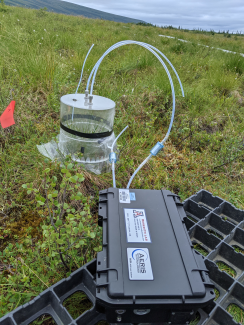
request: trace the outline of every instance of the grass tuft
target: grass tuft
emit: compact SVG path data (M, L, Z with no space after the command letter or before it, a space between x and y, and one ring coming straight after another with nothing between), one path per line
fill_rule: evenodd
M199 323L200 319L201 318L199 313L197 311L195 319L190 322L190 325L197 325Z
M238 245L234 245L232 246L238 254L239 253L240 253L244 255L244 249L238 246Z
M235 278L236 274L236 271L226 264L227 263L222 262L218 262L216 263L218 267L221 271L225 271L228 274L234 278Z
M196 244L192 247L194 247L194 249L204 256L207 256L209 254L207 250L206 249L201 246L203 245L197 244Z
M231 314L234 320L235 321L243 325L244 325L244 310L239 307L235 304L230 304L227 309L227 312Z
M65 300L63 304L63 305L67 310L73 319L75 319L82 315L84 312L91 309L93 305L86 295L82 292L76 292Z
M215 287L214 289L215 297L214 301L215 301L219 298L220 294L220 293Z

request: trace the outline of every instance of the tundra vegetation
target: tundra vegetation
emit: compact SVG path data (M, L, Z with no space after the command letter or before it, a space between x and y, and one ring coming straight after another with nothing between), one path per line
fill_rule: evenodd
M50 13L45 10L35 10L4 6L3 0L0 9L0 113L4 111L12 99L17 101L14 116L16 124L6 129L0 129L0 317L34 297L94 257L101 248L101 231L97 225L98 213L97 207L99 190L112 186L112 178L110 173L95 175L72 163L68 156L63 165L51 162L39 154L36 145L48 142L59 133L60 96L75 92L79 80L83 61L90 46L95 44L88 59L80 92L84 92L89 73L96 62L109 46L119 41L131 39L148 43L160 49L173 63L183 83L185 94L183 99L177 81L173 74L177 96L175 121L171 135L163 151L144 166L133 182L132 187L154 189L166 188L179 195L183 200L203 188L244 210L244 58L237 54L228 54L212 48L213 47L244 53L244 36L200 32L112 22ZM129 127L117 143L120 151L119 161L116 165L117 187L124 188L136 167L145 159L155 143L161 139L167 130L171 114L172 102L171 91L167 76L160 64L148 51L135 45L122 47L110 53L100 66L93 93L110 98L116 102L115 133L118 134L128 123ZM243 321L243 313L232 306L236 321ZM68 304L75 314L76 302L82 301L74 296ZM185 43L172 39L159 37L159 33L190 41Z

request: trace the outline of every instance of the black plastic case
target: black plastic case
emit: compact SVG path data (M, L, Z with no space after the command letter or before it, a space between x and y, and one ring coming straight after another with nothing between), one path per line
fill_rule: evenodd
M100 192L99 201L99 224L103 226L103 251L97 254L97 291L96 296L98 305L105 309L108 322L115 323L118 315L118 304L124 312L121 317L123 323L158 322L171 322L171 324L182 324L192 319L198 308L208 305L215 297L212 284L209 279L208 272L201 255L194 250L185 226L186 214L177 196L166 190L126 190L111 188ZM138 251L150 258L152 274L150 268L146 270L140 267L140 262L129 263L132 259L130 253L126 254L128 249L136 254ZM129 279L129 273L136 277L142 276L137 274L137 270L150 273L145 280ZM143 317L135 314L141 309L151 309ZM134 272L129 272L129 264L131 271L133 267ZM134 199L129 200L130 196Z
M219 294L217 299L206 306L198 309L198 317L190 324L199 325L238 325L229 312L228 306L232 303L244 311L244 253L234 251L237 246L244 251L244 211L238 209L226 201L213 195L205 190L201 190L184 201L183 205L187 218L176 196L173 196L180 216L187 228L192 244L197 245L206 251L202 257L209 272L209 276ZM107 286L100 280L104 276L101 272L97 273L97 266L102 269L95 258L74 272L67 278L58 282L24 305L17 308L0 319L0 325L26 325L30 323L41 315L48 314L53 318L58 325L95 325L101 320L106 320L109 310L113 316L117 299L110 299L107 293ZM94 307L73 319L63 304L65 300L77 291L83 291L92 303ZM124 310L115 309L119 312L115 324L131 325L132 320L125 323L124 318L129 315L134 317L133 307L128 307L125 301L133 303L133 299L119 299L118 303L123 303ZM163 324L173 324L175 318L179 319L177 324L188 324L189 313L184 311L180 312L172 311L169 317L169 322ZM107 219L107 192L101 192L100 213L100 225ZM149 316L155 316L155 310L165 309L168 316L169 314L167 305L162 305L160 301L154 300L155 306L153 306ZM223 262L233 269L236 274L231 276L217 267L219 261ZM141 315L140 323L155 324L153 317L146 321L145 316ZM104 292L104 301L96 297L99 289ZM104 239L103 251L107 250L106 243ZM140 300L136 297L135 302L137 307ZM100 285L96 284L96 277L98 277ZM167 248L170 253L171 247L167 244ZM174 299L170 299L165 302L171 303ZM200 302L198 297L194 302ZM130 190L131 194L137 190ZM105 269L103 274L108 275ZM127 312L122 314L126 307ZM187 304L182 308L188 308ZM100 278L96 275L100 273ZM150 297L149 304L152 301Z

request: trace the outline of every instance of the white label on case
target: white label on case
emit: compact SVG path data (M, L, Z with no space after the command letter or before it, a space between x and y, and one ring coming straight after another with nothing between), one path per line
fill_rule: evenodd
M144 209L124 209L125 221L126 224L127 242L142 243L151 243L151 240L147 222L146 214Z
M151 264L150 260L149 251L147 248L127 248L128 267L129 275L129 279L132 280L153 280L153 276Z
M122 203L131 203L130 200L130 194L128 189L119 189L119 202Z

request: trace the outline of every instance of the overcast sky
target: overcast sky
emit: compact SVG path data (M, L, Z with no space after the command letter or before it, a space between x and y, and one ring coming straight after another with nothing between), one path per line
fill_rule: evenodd
M241 31L244 33L244 0L166 0L110 0L66 0L66 1L103 11L110 13L138 19L161 26L170 25L189 29L200 28L207 30L212 29L216 31L221 30L228 30L232 32Z

